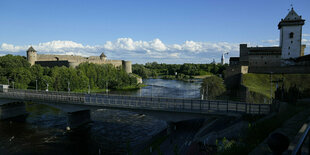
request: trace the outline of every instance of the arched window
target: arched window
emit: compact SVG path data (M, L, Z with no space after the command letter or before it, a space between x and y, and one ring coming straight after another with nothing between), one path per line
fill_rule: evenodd
M291 39L292 38L294 37L294 33L292 32L289 34Z

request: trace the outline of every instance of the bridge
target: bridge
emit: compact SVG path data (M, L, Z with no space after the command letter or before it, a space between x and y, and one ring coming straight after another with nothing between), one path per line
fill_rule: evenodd
M178 121L183 120L200 117L204 115L230 115L255 114L261 115L270 113L272 109L270 104L252 104L243 102L219 100L184 99L180 98L145 97L119 95L93 94L61 92L25 90L10 89L6 92L0 92L0 98L6 100L31 101L37 103L47 104L58 107L67 112L70 116L74 123L79 120L74 119L75 115L84 115L88 120L89 114L82 111L87 107L114 109L121 109L146 114L150 114L160 119L168 121ZM179 118L171 120L171 116ZM4 105L7 102L3 102Z

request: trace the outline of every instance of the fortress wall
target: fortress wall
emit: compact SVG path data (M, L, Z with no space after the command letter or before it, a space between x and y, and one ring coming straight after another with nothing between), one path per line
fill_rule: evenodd
M249 66L257 67L262 66L280 66L281 64L281 60L280 55L249 55Z
M272 72L272 73L279 74L285 73L288 74L309 74L310 72L310 66L286 66L284 67L249 67L249 73L263 73L268 74Z
M69 67L69 62L67 61L36 61L35 64L38 64L42 66L50 67L59 66L59 67L64 66Z
M111 64L115 66L116 67L122 66L122 60L106 60L105 63L102 64Z
M87 63L102 64L111 64L116 67L123 67L123 68L127 73L131 73L132 72L131 63L130 61L116 60L101 60L99 56L95 56L85 57L73 55L37 55L37 59L35 63L38 64L40 64L42 66L46 66L50 67L57 66L77 67L80 63L89 62Z
M84 59L82 56L70 55L37 55L37 61L57 61L57 57L60 62L60 60L71 61L78 61Z

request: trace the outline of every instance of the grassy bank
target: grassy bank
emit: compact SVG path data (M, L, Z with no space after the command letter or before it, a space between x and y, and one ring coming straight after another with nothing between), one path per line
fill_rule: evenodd
M266 97L270 99L270 74L256 74L250 73L248 74L244 74L242 77L242 84L247 87L250 91L261 94ZM285 90L286 89L295 85L299 88L300 91L305 91L310 89L310 84L309 86L310 80L310 74L272 74L272 81L282 80L283 78ZM276 83L274 82L272 84L272 96L274 96L274 93L276 89ZM279 82L279 86L281 86L283 82Z

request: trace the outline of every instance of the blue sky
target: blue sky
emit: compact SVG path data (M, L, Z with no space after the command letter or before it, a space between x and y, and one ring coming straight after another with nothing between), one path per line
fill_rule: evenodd
M7 54L18 54L25 55L25 51L31 44L41 54L73 54L86 56L99 54L104 51L109 59L121 59L130 60L134 63L142 63L154 61L168 63L183 63L187 62L200 63L211 62L213 58L219 62L222 52L230 52L228 56L238 56L239 43L247 43L253 46L272 46L278 44L279 32L277 25L280 20L285 17L292 2L297 13L307 20L303 28L303 42L309 47L305 50L310 53L310 22L309 0L261 0L257 1L249 0L222 0L218 1L210 0L100 0L52 0L0 0L0 55Z

